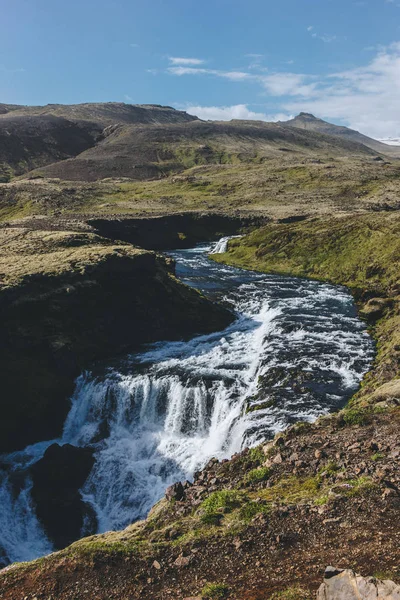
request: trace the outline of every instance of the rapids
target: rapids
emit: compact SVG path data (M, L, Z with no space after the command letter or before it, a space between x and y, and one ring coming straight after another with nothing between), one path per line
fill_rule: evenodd
M373 360L374 348L363 323L358 319L352 297L345 288L303 279L244 271L212 262L207 254L226 250L227 237L217 243L169 253L177 260L177 276L213 299L223 300L237 315L235 322L224 331L179 342L160 342L147 347L143 351L81 375L78 379L61 440L43 442L0 458L0 564L31 559L50 552L53 548L36 517L30 496L31 480L24 473L27 467L42 457L47 447L54 442L94 447L96 462L81 492L97 518L97 532L123 528L135 520L145 517L152 505L162 497L167 486L178 480L190 479L211 457L226 458L245 447L254 445L299 420L312 421L320 415L340 408L356 389ZM20 485L12 484L17 473Z

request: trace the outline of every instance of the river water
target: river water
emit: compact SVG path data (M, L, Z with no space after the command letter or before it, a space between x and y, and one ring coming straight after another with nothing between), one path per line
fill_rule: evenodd
M208 258L208 253L225 251L226 238L217 243L169 253L177 260L177 276L213 299L224 300L237 314L235 322L222 332L196 337L186 342L161 342L93 373L84 373L78 379L61 440L46 441L1 458L4 468L0 472L0 564L31 559L53 551L36 516L30 493L31 483L24 470L42 457L47 447L54 442L94 447L97 460L80 494L96 514L98 532L120 529L147 514L152 505L162 497L167 486L178 480L188 479L212 457L226 458L245 447L254 445L297 421L311 421L342 406L357 388L373 359L373 344L357 314L352 298L345 288L303 279L245 271L215 263ZM10 482L10 471L24 478L17 492Z

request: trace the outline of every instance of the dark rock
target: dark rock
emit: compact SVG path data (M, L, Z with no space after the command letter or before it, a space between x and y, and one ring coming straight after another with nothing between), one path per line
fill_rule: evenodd
M179 501L183 499L185 495L185 491L183 486L181 482L178 482L168 487L166 491L166 496L167 500L172 501Z
M42 459L33 465L29 470L33 481L32 496L36 506L36 513L48 536L54 544L56 550L65 547L80 537L85 517L89 511L87 504L83 502L79 491L86 480L94 464L93 450L86 448L78 448L68 444L61 446L53 443L46 451Z

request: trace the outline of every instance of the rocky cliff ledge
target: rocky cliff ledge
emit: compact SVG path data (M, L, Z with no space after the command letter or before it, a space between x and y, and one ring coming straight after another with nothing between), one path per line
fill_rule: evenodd
M115 356L123 351L137 349L141 344L162 339L177 339L224 328L232 321L233 315L175 279L173 261L155 253L135 248L131 244L116 243L93 234L59 231L32 231L22 228L5 228L0 231L0 308L2 317L0 325L0 355L2 376L0 402L0 452L15 450L42 439L50 439L59 435L69 406L68 398L72 391L74 378L94 361Z

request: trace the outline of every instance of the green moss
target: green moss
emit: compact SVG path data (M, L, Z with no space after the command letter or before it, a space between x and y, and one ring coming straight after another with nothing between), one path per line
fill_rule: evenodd
M351 487L346 495L349 497L353 497L362 496L379 488L373 481L370 477L362 476L348 481L347 482Z
M365 425L369 423L371 419L372 412L370 407L360 406L362 407L347 408L342 411L342 415L344 423L351 426L356 425Z
M384 454L380 452L376 452L371 456L371 460L373 461L377 461L381 460L385 458L385 456Z
M271 468L267 467L258 467L260 468L253 469L247 473L244 478L244 483L259 483L268 480L271 474Z
M320 477L323 473L323 475L328 478L333 476L341 470L340 468L335 461L330 461L325 465L324 465L319 469L318 474Z
M222 583L209 583L204 586L201 593L203 598L209 600L216 600L226 598L230 591L228 586Z
M256 463L261 464L265 461L266 457L263 450L262 446L261 445L256 447L249 450L248 457L252 462Z
M236 516L238 521L246 523L250 522L254 517L260 514L269 514L271 510L269 505L264 501L259 502L259 499L255 499L257 500L247 502L239 509Z
M200 519L203 524L210 525L219 526L222 518L223 518L223 514L221 513L207 512L206 514L202 515Z
M209 497L204 500L199 507L201 511L203 511L205 515L210 515L214 514L219 510L224 510L225 512L229 512L240 506L243 494L234 490L224 490L211 493Z
M295 476L289 476L281 479L272 486L257 492L262 499L269 502L275 502L285 504L296 504L308 501L315 501L322 495L320 478L318 476L305 478L299 478Z

